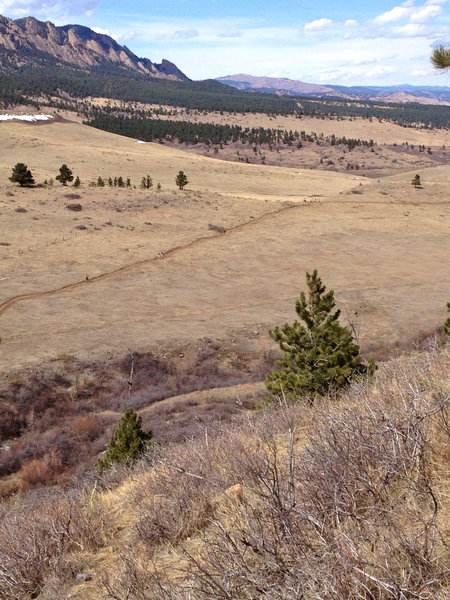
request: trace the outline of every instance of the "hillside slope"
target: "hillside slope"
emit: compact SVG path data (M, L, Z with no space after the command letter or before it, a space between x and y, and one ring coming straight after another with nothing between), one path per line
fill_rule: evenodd
M413 599L445 600L450 592L448 550L449 522L449 442L448 411L450 354L446 347L393 360L380 368L374 382L351 387L340 400L323 399L312 407L301 403L243 415L230 425L210 427L199 438L155 450L132 470L119 468L102 478L71 489L38 491L20 495L0 505L0 594L3 600L59 599L86 600L197 600L220 599L307 600Z
M120 45L108 35L97 33L86 26L74 25L56 26L50 22L42 22L32 17L14 20L0 16L0 69L14 70L27 66L41 66L48 67L54 64L60 66L70 66L89 70L96 67L115 67L150 77L177 80L189 80L174 64L166 60L159 64L152 63L149 59L136 57L126 46Z

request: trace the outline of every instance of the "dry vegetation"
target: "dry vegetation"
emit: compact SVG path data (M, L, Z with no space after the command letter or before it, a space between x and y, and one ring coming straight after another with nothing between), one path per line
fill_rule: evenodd
M145 430L151 430L160 444L182 440L197 435L206 424L230 419L236 412L254 407L256 401L261 400L264 386L258 383L273 366L273 354L260 356L236 351L209 339L198 340L196 348L180 346L162 354L133 353L134 372L131 395L127 384L130 375L131 357L105 363L92 361L85 363L72 357L60 362L57 367L49 365L0 386L0 406L2 417L0 424L0 440L7 444L0 452L0 495L7 496L17 491L45 485L66 484L75 476L81 477L91 470L100 452L104 450L115 426L126 408L130 405L141 414Z
M448 132L406 130L387 123L306 119L292 124L288 118L258 117L257 126L289 128L375 139L375 151L352 150L352 162L366 160L372 179L345 167L338 148L321 147L275 152L265 166L252 149L222 148L211 159L162 144L143 144L67 121L48 124L0 123L0 377L0 599L5 600L170 600L243 599L292 600L445 600L449 592L449 350L441 346L383 363L374 382L354 387L340 399L324 399L311 408L302 403L249 412L264 396L263 376L272 368L277 354L266 333L272 326L291 320L305 271L317 268L336 298L366 354L382 360L411 348L411 340L427 341L442 323L449 296L450 172L442 146L448 143ZM91 469L127 405L137 410L158 444L134 469L118 468L99 479ZM15 162L26 162L40 185L22 190L7 181ZM56 175L63 162L83 181L78 190L41 184ZM189 117L253 126L253 116L190 113ZM132 188L91 188L88 182L119 175L132 180ZM175 175L182 168L191 182L185 192L176 191ZM432 147L433 155L406 148L404 141ZM138 189L142 176L153 176L154 189ZM419 171L423 188L413 190L410 179ZM131 355L135 363L130 387Z
M156 144L143 144L72 123L34 125L6 122L1 124L4 143L0 151L1 200L0 279L1 302L21 296L1 309L2 372L9 372L69 353L87 359L124 355L129 349L143 351L167 345L168 340L192 341L204 336L223 338L246 328L252 336L289 317L304 272L316 266L328 285L339 292L339 299L348 315L359 314L356 320L366 346L414 337L422 330L433 330L442 320L442 307L448 299L449 171L447 165L420 171L423 189L413 190L410 184L414 171L374 180L344 173L240 164L197 156ZM21 190L6 181L13 163L25 160L39 182L54 176L64 161L83 179L75 200L66 196L69 190L58 186ZM87 187L89 181L121 174L137 185L147 172L162 185L162 191ZM174 179L181 167L192 181L185 192L177 192ZM81 211L67 210L67 205L75 202L83 207ZM164 260L157 259L160 251L166 252Z
M443 130L404 127L388 121L381 121L375 118L370 120L357 117L321 117L305 116L301 117L247 113L210 112L165 106L134 103L134 108L155 119L234 126L292 131L303 131L309 136L318 136L318 142L304 142L302 148L298 149L296 141L291 147L284 144L262 144L258 146L239 142L224 144L183 143L163 141L167 147L180 148L188 152L235 162L341 172L358 172L357 174L375 178L395 172L403 172L411 169L426 168L447 163L446 147L448 146L449 131ZM350 151L345 145L332 146L326 140L332 135L369 141L374 140L374 148L357 147ZM101 108L112 107L120 111L123 102L98 98L89 100ZM71 119L78 118L72 113L61 113Z
M449 422L450 362L448 347L436 347L382 365L374 382L354 386L339 399L324 399L311 408L300 402L240 416L231 424L205 427L202 435L193 440L157 448L131 471L119 468L95 483L88 481L64 494L49 490L24 493L0 505L0 596L6 600L52 599L94 600L281 599L445 600L449 593L449 503L450 426Z
M11 449L0 451L0 493L5 494L41 484L65 483L74 475L82 476L105 446L113 427L128 404L137 409L160 442L188 438L213 419L228 419L236 410L253 406L263 394L261 381L274 362L274 348L267 335L268 329L291 318L305 271L317 267L328 287L334 288L345 319L354 326L365 354L380 359L410 346L411 339L426 338L442 323L449 282L449 167L443 166L420 170L423 187L414 191L410 183L414 170L377 179L346 173L234 163L199 156L159 144L143 144L68 121L42 124L1 122L0 175L0 341L1 404L0 441ZM379 145L398 143L406 133L410 142L433 145L433 156L419 155L431 163L449 132L405 130L388 123L364 123ZM13 163L26 161L39 183L54 177L64 162L83 180L79 190L54 184L23 190L8 181ZM364 137L359 122L318 120L300 121L307 130ZM91 181L120 175L131 178L133 188L88 187ZM127 387L129 351L137 357L135 379L130 399ZM183 168L191 182L185 192L176 190L175 174ZM253 126L253 115L214 115L210 119L236 119ZM295 127L283 117L269 118L263 126ZM411 160L401 150L398 164L389 173L407 168ZM142 177L151 174L154 186L151 190L138 189Z

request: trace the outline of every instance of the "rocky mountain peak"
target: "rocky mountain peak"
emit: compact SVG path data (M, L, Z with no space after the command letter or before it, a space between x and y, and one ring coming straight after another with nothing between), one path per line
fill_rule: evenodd
M81 25L67 25L59 27L48 21L44 23L33 17L28 17L15 20L0 16L0 68L5 66L9 68L26 64L38 65L40 61L46 59L63 65L89 69L95 67L112 66L152 77L179 80L184 80L188 79L177 67L165 59L159 65L152 63L148 58L139 58L126 47L119 44L110 36L96 32L89 28Z

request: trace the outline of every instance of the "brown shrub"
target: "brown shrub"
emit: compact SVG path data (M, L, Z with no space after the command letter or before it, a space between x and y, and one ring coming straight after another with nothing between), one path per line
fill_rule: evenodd
M20 472L20 476L23 489L27 489L36 485L40 485L51 482L55 475L61 472L63 468L63 463L56 448L54 448L46 455L39 459L34 458L23 463Z
M28 600L39 597L49 581L60 580L59 590L69 582L80 567L73 553L102 547L104 535L111 535L108 523L92 493L87 498L82 490L73 490L68 493L40 491L18 496L7 504L0 502L0 599L5 600Z
M75 419L71 425L71 430L75 435L88 440L92 441L96 439L103 433L104 427L100 420L96 417L92 415L84 415Z
M25 416L20 413L16 406L13 406L9 403L5 402L1 404L2 413L2 417L0 421L0 444L5 441L11 438L17 437L26 424Z
M83 206L79 203L68 203L66 206L67 209L75 212L82 211Z
M449 595L449 565L446 560L448 516L445 503L449 492L448 471L450 440L448 384L449 354L445 351L400 360L381 366L375 386L354 385L339 402L325 399L311 409L303 405L283 406L250 416L242 425L194 441L159 457L133 501L144 509L137 530L154 565L141 569L142 559L128 549L122 558L122 575L104 583L108 598L137 598L188 600L244 598L274 600L320 599L375 600L443 600ZM170 564L158 563L155 545L167 540L176 554ZM223 492L238 481L245 490L245 502L225 501Z

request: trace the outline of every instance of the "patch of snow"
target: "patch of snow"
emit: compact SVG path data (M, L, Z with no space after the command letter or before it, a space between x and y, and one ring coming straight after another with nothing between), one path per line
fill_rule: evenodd
M40 114L36 115L18 115L4 114L0 114L0 121L17 120L32 122L37 121L46 121L55 118L51 115Z
M147 142L139 140L136 142L139 144L146 144Z

